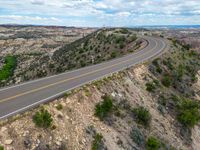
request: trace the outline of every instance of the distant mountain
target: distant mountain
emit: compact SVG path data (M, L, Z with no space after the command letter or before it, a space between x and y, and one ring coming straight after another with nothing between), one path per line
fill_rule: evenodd
M47 25L35 25L29 24L31 25L27 24L0 24L0 27L7 27L5 28L14 27L38 27L53 28L76 28L72 26L61 26Z
M150 29L196 29L200 28L200 25L153 25L151 26L138 26L138 27Z

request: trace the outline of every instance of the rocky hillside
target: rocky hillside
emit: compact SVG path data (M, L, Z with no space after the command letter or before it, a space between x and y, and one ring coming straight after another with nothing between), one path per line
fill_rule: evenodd
M183 45L178 44L176 41L172 40L172 46L169 52L165 54L151 63L147 63L125 70L124 71L77 89L65 94L65 97L56 100L33 110L1 122L0 131L0 144L6 149L24 149L47 150L67 149L72 150L76 149L97 150L134 150L141 150L145 149L150 150L198 150L200 146L200 128L199 124L200 118L199 112L200 104L199 105L200 77L198 71L200 68L200 55L194 51L186 49Z
M137 38L135 34L126 29L102 29L104 30L99 30L85 37L70 44L66 45L54 53L52 60L53 61L55 66L54 68L59 72L63 72L63 71L86 66L93 64L95 64L108 60L127 54L137 49L142 45L139 44L143 41L136 41Z
M132 31L125 29L102 29L87 35L79 39L60 46L56 45L43 44L41 48L48 49L52 49L52 51L48 53L44 51L25 51L22 53L13 53L13 55L17 61L17 66L16 66L13 74L4 80L0 80L0 85L2 86L19 83L25 81L39 78L60 73L65 71L87 66L98 63L118 57L132 52L139 49L140 47L144 45L144 41L141 39L137 39L136 34ZM36 36L33 40L38 40ZM42 45L36 44L38 47Z
M95 28L74 28L46 26L18 26L12 25L14 26L0 26L0 73L0 86L3 86L18 83L30 79L23 75L24 71L26 71L30 69L31 64L35 64L36 60L42 61L44 58L44 61L49 60L49 57L57 50L63 46L83 37L95 31ZM10 68L10 70L6 72L2 71L7 64L6 59L11 56L16 60L16 65ZM10 71L9 76L7 75ZM5 77L7 73L6 78Z

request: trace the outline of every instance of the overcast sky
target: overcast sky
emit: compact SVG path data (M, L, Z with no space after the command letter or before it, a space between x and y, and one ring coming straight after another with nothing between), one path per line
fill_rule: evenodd
M79 26L127 26L150 25L200 25L200 0L0 0L0 24L26 24L49 25Z

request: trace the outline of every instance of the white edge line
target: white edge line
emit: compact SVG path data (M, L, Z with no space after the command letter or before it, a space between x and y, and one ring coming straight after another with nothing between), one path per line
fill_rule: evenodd
M65 93L69 91L82 86L91 82L96 81L94 80L99 80L106 77L106 76L110 76L110 75L120 71L134 66L142 62L144 62L144 60L142 60L138 62L126 67L124 67L113 72L100 77L94 79L89 81L87 81L74 87L63 91L55 95L51 96L47 98L34 103L24 107L24 108L19 109L8 114L1 117L0 116L0 120L3 119L7 118L20 112L22 112L30 108L36 107L40 104L45 103L43 102L47 102L53 99L63 95ZM163 51L159 51L153 55L149 57L145 58L145 62L146 61L154 57L156 57L160 52L160 56L162 54L161 52ZM161 40L160 40L165 46L161 49L159 50L165 50L167 44L166 44Z

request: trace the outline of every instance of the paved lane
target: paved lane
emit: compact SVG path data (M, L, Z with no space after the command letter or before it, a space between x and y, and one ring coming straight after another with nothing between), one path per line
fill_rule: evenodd
M103 63L87 67L73 71L68 72L53 76L40 79L10 87L0 89L0 119L2 119L31 108L60 96L65 93L65 92L85 84L92 81L103 77L126 68L143 62L153 57L155 57L161 54L168 49L168 42L164 39L152 37L143 37L149 42L148 46L137 52L132 54Z

